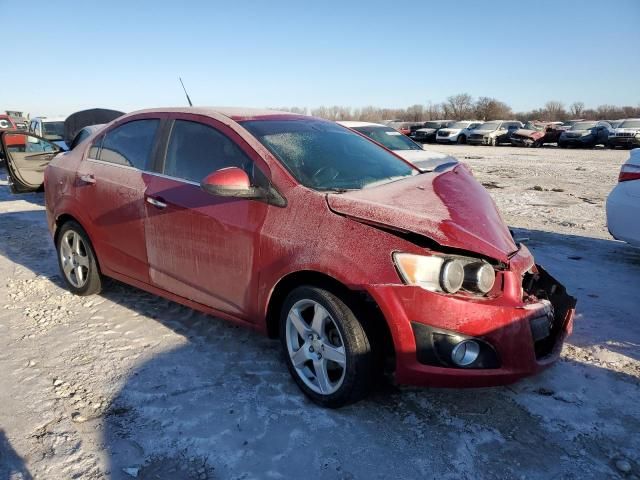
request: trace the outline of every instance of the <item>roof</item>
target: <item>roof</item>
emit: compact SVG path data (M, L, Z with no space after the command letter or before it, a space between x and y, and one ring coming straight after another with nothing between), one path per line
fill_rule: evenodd
M374 126L381 127L388 127L385 125L371 122L353 121L337 121L336 123L349 128L366 127Z
M215 117L221 115L236 121L263 119L271 117L309 118L308 116L289 112L275 110L237 107L187 107L179 107L157 108L141 110L129 113L131 114L152 113L156 112L183 113L196 114Z
M38 116L31 119L34 120L39 119L43 122L64 122L66 118L67 117L62 117L60 116L56 117Z

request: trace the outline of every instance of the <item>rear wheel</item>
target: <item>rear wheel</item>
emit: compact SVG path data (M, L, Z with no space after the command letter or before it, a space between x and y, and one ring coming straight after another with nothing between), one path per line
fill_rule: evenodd
M76 221L68 221L61 226L56 243L57 256L60 270L69 290L76 295L85 296L99 293L102 287L102 281L92 246L84 229Z
M301 286L292 291L285 300L281 313L280 336L286 362L292 376L299 387L311 400L322 406L335 408L358 401L366 395L372 386L374 374L374 359L371 344L363 327L349 306L340 298L327 290L310 286Z

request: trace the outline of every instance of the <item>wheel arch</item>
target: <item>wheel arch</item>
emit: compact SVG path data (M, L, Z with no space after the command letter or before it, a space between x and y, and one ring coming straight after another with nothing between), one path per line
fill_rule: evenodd
M90 243L90 245L93 250L94 255L97 267L99 272L102 272L101 267L97 251L96 250L95 245L89 233L83 224L82 221L75 216L69 213L62 213L55 218L54 225L53 239L55 247L57 248L58 237L62 226L67 222L72 221L78 224L82 228Z
M364 290L355 290L350 288L330 275L312 270L302 270L287 274L279 280L273 289L267 303L266 316L266 333L271 338L277 338L280 330L280 315L282 307L288 294L298 286L307 285L325 289L337 296L351 308L377 350L382 353L382 357L385 361L385 368L391 370L395 365L395 351L392 337L388 324L377 303L369 293Z

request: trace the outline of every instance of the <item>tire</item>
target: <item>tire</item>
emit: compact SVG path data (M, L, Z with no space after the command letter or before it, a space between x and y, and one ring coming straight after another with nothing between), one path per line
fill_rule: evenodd
M287 296L282 308L280 322L280 338L286 363L293 378L297 385L312 401L321 406L331 408L338 408L358 401L367 395L374 383L376 362L369 338L350 307L341 298L326 290L311 286L299 286Z
M78 296L86 296L99 293L102 288L102 279L92 245L84 229L76 221L68 221L61 226L56 239L56 251L61 275L70 291Z
M557 145L559 148L563 148L563 149L567 148L567 145L564 143L558 142Z
M459 144L466 144L466 136L462 134L460 134L457 139L456 143Z

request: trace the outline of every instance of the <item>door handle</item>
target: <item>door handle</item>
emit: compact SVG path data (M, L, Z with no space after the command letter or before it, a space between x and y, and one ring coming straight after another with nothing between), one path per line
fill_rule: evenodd
M146 197L146 202L160 209L163 209L167 207L167 205L164 201L151 197Z
M83 174L78 176L79 180L87 184L95 184L96 182L95 176L92 174Z

